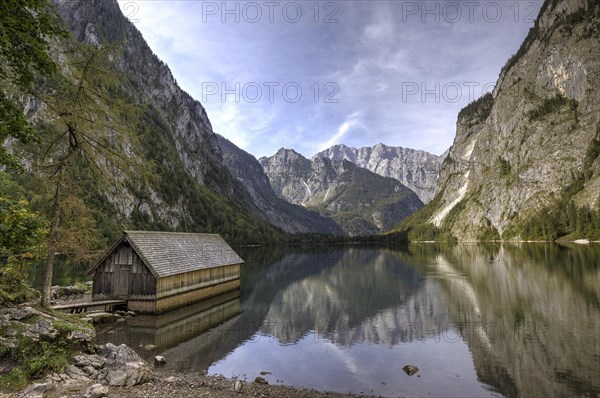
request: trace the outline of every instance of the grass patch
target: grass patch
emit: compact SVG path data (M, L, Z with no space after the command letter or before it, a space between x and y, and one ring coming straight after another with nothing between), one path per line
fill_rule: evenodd
M0 393L11 393L25 388L31 381L38 379L51 372L61 372L69 363L73 355L83 351L88 351L91 346L84 342L68 339L69 334L74 331L85 331L93 334L93 327L78 317L51 310L45 312L56 319L51 319L53 326L57 331L57 337L52 339L42 338L38 341L23 334L28 324L32 324L39 320L41 316L33 316L21 322L12 323L11 328L18 330L15 347L0 346L0 362L11 363L15 365L8 373L0 375Z

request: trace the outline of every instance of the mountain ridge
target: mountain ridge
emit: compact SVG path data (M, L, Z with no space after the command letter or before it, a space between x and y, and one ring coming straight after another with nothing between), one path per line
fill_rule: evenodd
M371 147L354 148L341 144L335 145L314 155L312 159L325 157L335 161L347 160L361 167L369 170L381 176L394 178L415 192L424 203L428 203L434 197L439 172L446 153L439 156L434 155L425 151L401 147L387 146L381 142Z
M268 178L259 162L254 156L239 148L224 137L217 135L219 144L226 164L230 172L239 183L241 192L239 196L243 197L248 206L256 208L256 213L274 225L289 233L317 233L337 235L342 235L343 231L334 221L318 213L295 204L290 203L276 195L271 186Z
M350 235L376 234L393 228L395 224L423 206L415 193L393 178L383 177L357 166L346 160L336 161L326 158L316 158L312 161L293 150L281 148L272 157L261 157L259 161L268 177L272 187L276 194L292 203L308 207L332 218Z

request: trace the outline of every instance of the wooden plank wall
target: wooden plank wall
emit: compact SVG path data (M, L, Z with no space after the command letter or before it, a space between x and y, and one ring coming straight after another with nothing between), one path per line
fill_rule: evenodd
M224 279L235 277L239 278L240 274L240 265L238 264L225 266L203 269L186 273L174 275L162 278L158 282L157 291L158 297L172 293L179 293L185 290L191 290L185 288L200 288L199 284L208 285L218 283Z
M124 242L115 249L96 270L93 280L93 301L112 299L127 299L132 297L141 298L151 298L156 296L156 280L152 274L128 243Z
M183 306L209 298L233 290L240 289L240 279L236 279L231 281L200 289L198 289L175 295L165 297L156 301L156 313L161 313L171 309Z

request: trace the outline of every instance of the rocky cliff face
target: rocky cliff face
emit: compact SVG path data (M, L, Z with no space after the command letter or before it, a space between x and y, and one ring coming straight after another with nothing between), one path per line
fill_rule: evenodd
M259 160L267 175L275 192L281 197L292 203L312 208L331 217L350 235L373 234L391 229L398 222L422 207L422 203L414 193L395 179L383 177L359 167L348 161L333 161L327 158L315 158L312 162L293 150L281 149L273 156L268 158L264 157Z
M318 213L290 203L276 195L260 163L250 154L240 149L222 136L218 136L218 141L226 164L230 172L239 184L240 195L249 207L254 209L257 213L276 226L289 233L306 233L313 232L338 235L344 234L342 229L332 220Z
M359 166L382 176L394 178L415 192L424 203L428 203L434 197L438 177L445 155L437 156L424 151L407 148L387 146L381 143L371 147L353 148L342 144L334 146L316 154L313 158L328 158L335 161L347 160Z
M169 138L177 149L177 153L186 170L201 184L216 192L228 195L232 193L231 181L223 163L221 152L207 115L202 105L179 87L168 66L153 53L138 30L122 14L117 2L113 0L93 1L54 0L60 14L79 41L90 44L107 43L119 45L123 50L116 62L118 67L135 90L132 96L138 104L146 104L155 108L168 131Z
M484 230L493 230L509 238L515 224L528 218L553 201L569 187L573 200L580 206L598 206L600 190L600 161L597 141L600 137L600 4L590 0L549 0L544 3L534 27L517 53L503 69L493 92L462 110L459 115L455 140L442 167L431 222L437 226L446 227L461 240L477 239ZM572 184L576 179L581 185L573 189Z

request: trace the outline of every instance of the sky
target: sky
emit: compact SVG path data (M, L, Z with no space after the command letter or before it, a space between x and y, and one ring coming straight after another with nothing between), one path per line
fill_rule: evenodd
M492 89L503 65L519 48L541 7L542 0L452 1L357 0L235 1L118 0L122 11L141 32L151 48L171 69L179 85L205 106L214 131L257 157L273 155L279 148L291 148L308 157L335 144L357 147L372 146L378 143L424 150L439 155L453 143L458 110Z

